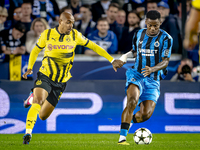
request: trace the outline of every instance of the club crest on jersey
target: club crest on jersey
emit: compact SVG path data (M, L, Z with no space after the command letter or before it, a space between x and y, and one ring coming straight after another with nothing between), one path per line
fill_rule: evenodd
M66 38L66 41L69 42L70 42L70 38Z
M39 79L36 83L36 85L41 85L42 83L41 79L40 81Z
M154 44L155 47L159 47L160 44L157 40Z
M48 44L48 48L50 52L52 49L52 44Z

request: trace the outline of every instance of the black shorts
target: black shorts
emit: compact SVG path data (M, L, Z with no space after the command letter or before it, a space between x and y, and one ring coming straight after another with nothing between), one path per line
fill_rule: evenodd
M45 75L40 72L38 72L37 75L37 79L34 84L34 88L39 87L45 89L48 93L47 101L55 107L56 107L57 104L59 99L60 99L60 97L65 89L66 85L66 81L65 83L60 83L52 81L52 80Z

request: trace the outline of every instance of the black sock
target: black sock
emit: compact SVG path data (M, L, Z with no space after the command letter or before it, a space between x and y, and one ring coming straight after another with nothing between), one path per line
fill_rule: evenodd
M122 123L121 124L121 129L125 129L128 130L130 125L129 123L124 122Z

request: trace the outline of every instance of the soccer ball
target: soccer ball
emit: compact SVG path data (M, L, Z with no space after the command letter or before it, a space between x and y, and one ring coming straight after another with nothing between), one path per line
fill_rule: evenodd
M140 144L138 145L145 144L150 144L152 141L152 133L146 128L140 128L136 130L134 134L133 138L136 144Z

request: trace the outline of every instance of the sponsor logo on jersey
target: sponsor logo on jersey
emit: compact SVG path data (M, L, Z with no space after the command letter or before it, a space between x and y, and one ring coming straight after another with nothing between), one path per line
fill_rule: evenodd
M139 49L139 52L142 53L142 56L154 56L154 54L157 54L158 50L144 49Z
M56 45L48 44L48 46L47 46L50 51L53 49L73 49L75 47L71 45Z
M41 85L42 83L41 79L40 81L39 79L36 83L36 85Z

